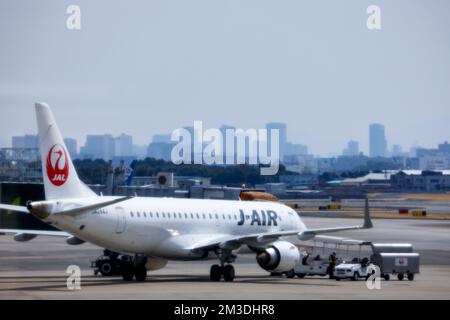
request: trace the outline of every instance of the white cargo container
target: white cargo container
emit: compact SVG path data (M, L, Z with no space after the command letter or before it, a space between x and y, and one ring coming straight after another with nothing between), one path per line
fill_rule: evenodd
M373 263L379 267L381 272L381 276L386 280L390 280L390 274L397 275L398 280L404 280L405 274L410 281L414 280L415 274L420 272L420 253L400 253L390 252L388 253L382 252L373 254L371 258L372 263Z

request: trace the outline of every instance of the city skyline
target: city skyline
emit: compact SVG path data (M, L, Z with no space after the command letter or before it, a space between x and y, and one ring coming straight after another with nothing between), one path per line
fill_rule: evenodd
M334 145L328 151L322 147L323 151L319 153L314 152L314 150L319 149L315 145L307 143L306 140L295 140L296 137L290 138L294 135L287 130L287 142L291 142L297 144L307 145L309 150L313 151L310 153L316 156L328 157L326 156L339 156L346 147L349 141L354 141L358 142L359 151L366 155L370 155L370 134L368 129L360 136L367 136L363 138L358 138L354 135L343 139L338 145ZM405 144L397 143L388 139L388 143L386 147L388 152L391 152L391 148L395 146L401 146L404 152L408 152L413 149L418 148L431 148L445 141L450 140L450 131L449 134L442 134L442 138L437 138L437 140L429 143L419 143L419 138L412 138L413 144ZM124 127L123 130L119 130L114 133L109 132L107 133L103 132L99 129L91 133L68 135L68 137L76 139L79 146L86 141L86 137L89 135L95 135L110 134L114 136L119 136L128 130ZM4 136L0 137L0 147L11 147L11 138L14 136L33 135L32 129L22 132L18 132L9 136ZM138 139L132 134L135 145L146 146L151 142L154 136L163 135L170 135L170 133L158 132L154 132L153 134L149 134L147 141L144 139ZM273 122L268 122L263 124L260 128L265 128L267 124ZM389 129L388 127L386 136L389 136ZM238 127L234 125L230 125L230 127ZM370 121L368 127L372 124ZM225 124L223 124L218 127L219 128Z
M287 130L283 140L288 143L306 145L313 155L323 157L333 157L342 155L346 148L348 148L348 143L353 141L358 143L358 150L364 154L370 156L370 126L379 124L381 123L368 122L366 130L359 136L366 136L363 138L358 138L354 135L343 139L338 145L333 145L328 151L322 147L323 152L319 153L313 152L319 148L311 144L307 144L306 140L297 140L301 137L290 138L294 135L288 133L293 130ZM395 151L392 150L393 146L396 150L399 145L404 153L417 148L431 148L445 141L450 140L450 134L443 133L441 138L426 144L419 143L419 138L411 138L414 143L405 145L388 139L390 130L384 124L380 124L384 127L384 135L387 139L385 149L387 155ZM125 125L123 130L115 131L118 133L103 132L97 127L96 132L81 134L78 130L77 134L68 136L77 140L78 146L82 146L81 142L85 142L88 135L97 135L110 134L114 136L119 136L130 130L125 130ZM136 146L147 146L156 135L162 138L166 136L170 137L171 132L156 132L149 134L147 139L138 139L129 132L127 134L132 135ZM0 147L11 147L11 137L18 136L33 135L30 129L22 133L13 134L9 138L4 136L0 137ZM266 128L270 124L282 124L289 127L287 123L281 122L268 121L260 126L260 128ZM227 123L221 124L217 127L220 131L223 127L237 128L238 126ZM183 125L180 127L189 128L190 125ZM173 130L178 129L173 127Z
M76 138L68 137L64 139L71 154L73 150L77 150L76 154L107 159L113 156L130 156L134 155L143 156L146 149L146 154L156 154L165 159L169 159L171 148L177 143L170 140L172 133L156 133L150 137L147 143L141 144L134 143L134 136L123 132L116 136L110 133L96 134L86 134L84 140L84 144L80 144ZM416 149L430 149L448 141L446 138L433 146L428 147L422 146L414 146L408 149L401 145L397 144L390 144L385 132L385 128L383 124L377 123L371 123L368 128L369 134L369 152L365 152L360 148L361 140L349 139L339 153L332 155L319 155L308 152L310 146L300 143L291 142L287 138L289 130L285 123L276 122L270 122L265 125L266 130L275 129L280 130L280 156L281 160L285 156L304 155L308 154L319 157L357 156L362 155L370 157L402 157L413 156ZM31 148L38 145L38 140L36 135L28 133L20 136L11 136L9 147L26 148ZM222 124L219 129L221 131L228 129L236 129L236 127L226 124ZM97 147L101 144L105 145L102 150ZM186 126L184 128L192 131L192 127ZM225 139L222 143L225 145Z
M450 144L446 141L433 148L417 148L408 152L403 152L402 146L394 144L388 148L388 144L384 125L377 123L369 124L370 155L364 155L359 149L359 142L354 140L347 141L347 147L342 150L342 155L330 157L319 157L308 153L308 146L294 143L287 141L287 128L286 123L277 123L267 123L260 142L269 144L265 147L270 148L270 143L274 143L272 129L280 130L275 136L279 138L279 150L272 154L267 154L270 158L270 167L277 171L281 162L288 171L304 174L319 174L320 172L380 170L396 168L419 170L445 170L450 167ZM76 153L77 141L72 138L65 138L66 147L73 158L112 160L113 164L117 164L123 161L129 162L136 159L151 158L160 159L177 164L181 162L187 164L193 162L199 164L233 165L238 164L237 158L242 159L240 163L255 164L266 163L259 151L264 155L267 149L258 143L257 149L258 157L252 156L248 145L251 136L259 136L255 132L244 135L245 155L237 153L236 144L238 138L234 136L236 128L229 125L222 125L219 129L215 129L223 146L214 146L214 153L203 153L211 147L209 140L204 140L204 135L210 128L204 128L203 124L199 122L192 127L188 126L183 128L190 138L183 146L183 158L178 158L180 154L178 149L180 141L172 141L170 134L163 133L154 135L147 146L137 146L133 144L133 136L123 133L115 137L111 134L87 135L85 144L80 147L80 153ZM8 149L1 149L4 158L14 159L14 154L21 154L30 159L37 154L31 150L23 150L38 147L38 138L35 134L11 137L12 145L19 153L12 152ZM230 155L221 147L229 144L228 137L233 137L234 149L231 149L234 155ZM194 138L198 133L202 136ZM225 131L233 135L224 134ZM176 148L175 158L173 152Z

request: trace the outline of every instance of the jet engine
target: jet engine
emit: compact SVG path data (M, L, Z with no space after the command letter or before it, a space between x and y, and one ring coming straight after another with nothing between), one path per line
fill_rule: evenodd
M298 263L300 259L300 255L299 251L297 247L291 243L286 241L276 241L259 253L257 254L256 259L259 266L265 270L271 272L286 272L294 268L297 262Z

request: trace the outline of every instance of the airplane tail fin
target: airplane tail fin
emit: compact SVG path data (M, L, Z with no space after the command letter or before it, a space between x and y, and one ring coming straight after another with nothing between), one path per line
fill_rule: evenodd
M49 107L46 103L35 103L37 122L40 144L41 161L45 194L47 200L62 198L71 198L94 197L97 195L83 183L78 177L62 137L52 113Z
M126 184L127 186L131 186L132 181L135 173L135 170L137 166L137 160L133 160L130 164L126 171Z

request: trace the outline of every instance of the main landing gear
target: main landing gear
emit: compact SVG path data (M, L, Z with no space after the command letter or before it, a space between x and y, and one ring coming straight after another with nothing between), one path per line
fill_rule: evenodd
M91 267L94 268L94 273L96 276L99 272L103 276L116 276L121 275L124 281L132 281L134 277L138 281L145 281L147 274L146 261L147 263L147 257L139 255L137 255L134 257L127 255L120 255L117 253L107 250L105 250L103 255L99 257L91 263Z
M136 255L133 260L129 255L127 261L122 262L122 266L121 270L122 272L122 277L124 281L132 281L133 277L139 282L145 281L147 276L147 271L146 267L147 257L143 256Z
M226 282L230 282L234 280L235 276L235 272L234 268L230 263L234 262L237 257L230 252L232 251L221 250L216 253L220 260L220 265L216 264L212 265L210 271L210 277L211 281L216 281L214 282L220 281L222 277Z
M91 262L91 266L94 270L94 274L98 276L99 272L102 276L114 276L121 275L122 264L126 256L121 255L115 252L105 249L103 255L99 256L96 260Z

